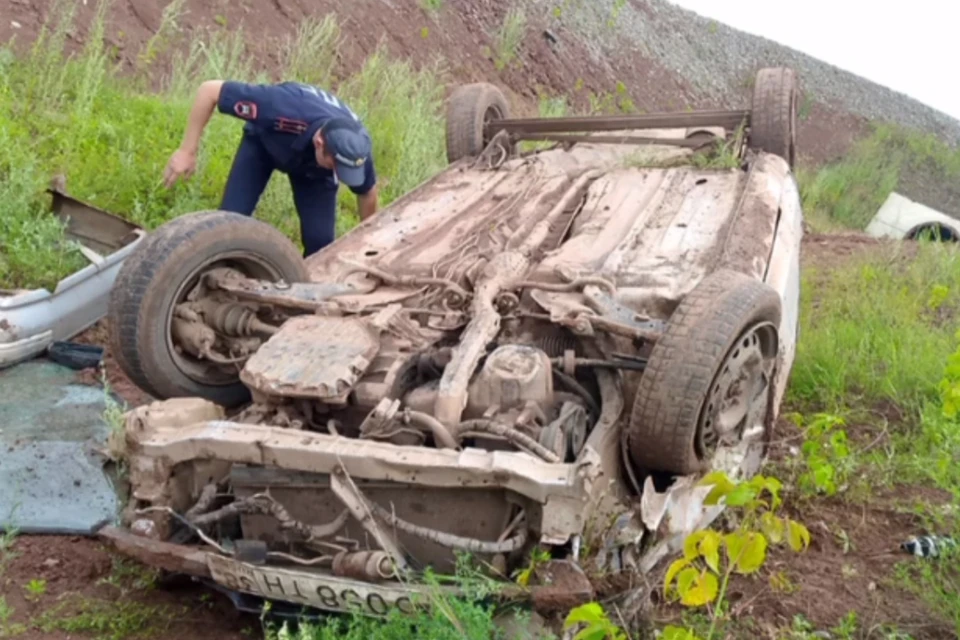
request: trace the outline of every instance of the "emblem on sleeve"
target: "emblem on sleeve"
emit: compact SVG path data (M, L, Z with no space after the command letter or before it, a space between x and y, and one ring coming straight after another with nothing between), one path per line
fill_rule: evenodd
M234 109L237 116L243 119L252 120L256 119L257 113L257 106L255 103L248 101L241 101L236 103Z

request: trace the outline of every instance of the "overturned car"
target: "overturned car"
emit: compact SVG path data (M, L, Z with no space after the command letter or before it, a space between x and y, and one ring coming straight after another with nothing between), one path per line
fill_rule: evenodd
M451 573L462 551L507 581L538 546L553 558L531 583L530 593L558 586L550 571L567 574L582 600L594 596L584 572L650 569L719 511L702 506L706 491L696 483L710 469L747 477L758 470L792 364L797 333L802 212L794 176L796 85L790 69L764 69L757 78L752 109L660 115L510 120L508 104L497 88L483 84L464 86L449 98L447 130L449 167L306 261L285 237L260 221L224 212L202 212L175 219L157 231L127 260L114 288L110 312L114 353L130 378L160 401L128 413L124 436L132 495L121 526L101 531L122 551L163 568L205 578L237 593L322 609L379 615L412 610L421 591L416 576L426 568Z

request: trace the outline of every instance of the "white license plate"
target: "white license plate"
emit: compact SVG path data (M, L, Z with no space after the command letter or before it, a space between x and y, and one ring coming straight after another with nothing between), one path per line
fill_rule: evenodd
M406 586L395 583L382 583L374 584L326 574L246 564L223 556L208 553L208 566L215 581L232 590L260 596L267 599L288 601L330 611L357 613L370 616L387 616L393 609L407 614L415 612L415 605L428 602L428 596L414 586Z

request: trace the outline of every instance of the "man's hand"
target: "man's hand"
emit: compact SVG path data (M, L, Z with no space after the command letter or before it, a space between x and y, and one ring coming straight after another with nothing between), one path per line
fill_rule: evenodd
M209 80L202 83L199 88L188 118L187 126L180 148L172 154L164 174L164 182L168 189L173 186L178 179L182 177L186 178L193 174L196 167L196 157L203 131L217 105L223 84L223 80Z
M164 183L167 188L172 187L181 176L185 179L190 177L194 173L196 166L196 154L187 150L179 149L172 154L164 174Z

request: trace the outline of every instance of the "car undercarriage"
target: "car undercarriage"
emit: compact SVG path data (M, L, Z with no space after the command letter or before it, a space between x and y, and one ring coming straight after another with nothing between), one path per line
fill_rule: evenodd
M233 591L325 609L383 615L392 609L410 610L426 597L416 578L426 570L452 574L462 553L506 583L540 546L552 556L525 592L541 605L551 593L567 606L596 596L592 575L623 571L648 572L723 509L705 506L701 475L717 468L739 478L757 471L779 407L795 349L802 215L792 167L796 96L792 71L761 70L752 110L595 119L511 120L503 94L488 85L468 85L450 98L447 128L450 167L305 261L283 235L259 221L225 212L203 212L177 218L152 234L119 274L111 305L115 355L132 380L161 401L129 412L119 448L128 465L132 496L121 526L102 533L121 550L163 568L207 578ZM704 153L734 156L735 163L721 168L703 164ZM547 139L553 147L521 152L521 143Z

